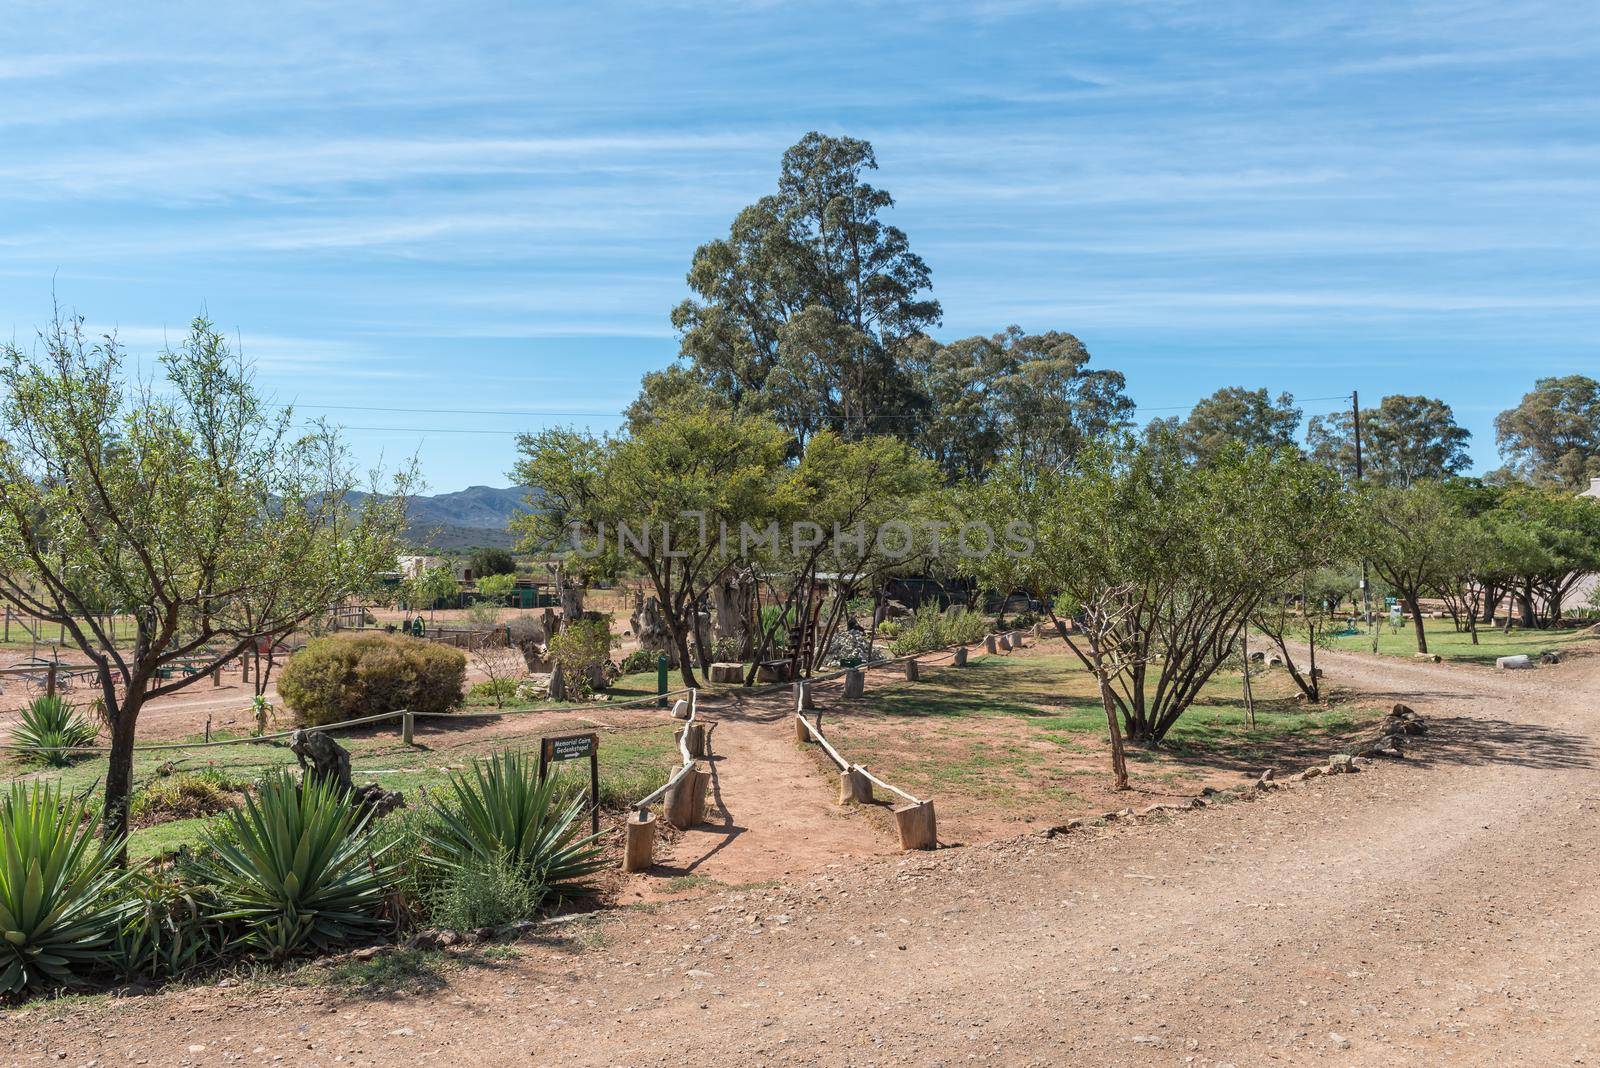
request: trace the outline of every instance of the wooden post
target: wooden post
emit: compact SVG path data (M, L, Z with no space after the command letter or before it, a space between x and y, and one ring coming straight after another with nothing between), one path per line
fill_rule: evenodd
M2 640L6 642L10 642L11 618L11 610L9 606L6 606L4 616L4 634Z
M1023 648L1024 644L1023 635L1020 630L1015 630L1009 633L1009 640L1012 647L1018 649Z
M248 653L240 655L241 683L249 683L250 679L250 657Z
M647 871L653 864L653 848L656 835L656 818L652 812L633 812L626 823L623 868L625 872Z
M963 667L967 665L969 651L967 647L963 645L956 648L953 655L953 665L956 667Z
M414 745L414 714L409 710L402 711L402 741L405 746L410 747Z
M598 735L591 747L589 757L591 785L590 797L591 807L591 834L598 835L600 831L600 780L598 760Z
M996 636L991 634L985 636L985 651L991 655L996 655L998 651Z
M815 702L811 689L810 683L806 681L799 681L794 684L794 691L796 698L796 711L814 710Z
M667 792L663 800L663 814L667 822L679 830L685 830L703 820L706 806L705 796L710 780L709 766L697 761L691 767L691 771L680 778Z
M908 658L904 663L905 678L909 681L919 681L920 675L920 670L918 661L914 658Z
M697 761L694 772L689 777L694 783L692 794L691 825L704 824L707 810L711 777L709 764Z
M811 739L811 735L802 716L796 713L795 720L796 740L801 743L808 743Z
M683 729L686 733L685 743L691 757L698 759L705 759L711 757L711 735L715 724L698 721L687 724Z
M843 696L847 699L855 699L864 696L865 676L863 669L851 668L846 671L844 678L844 692Z
M894 815L902 849L930 850L937 848L937 830L933 801L927 800L916 804L908 804L894 809Z
M222 685L222 670L220 664L215 667L211 673L214 688L220 688Z
M872 784L859 766L853 766L840 772L840 789L839 804L843 805L853 803L870 804L873 800Z
M685 699L680 698L674 702L672 709L672 717L679 720L688 720L691 713L690 703Z
M999 651L1007 653L1011 651L1012 647L1009 636L1005 634L997 635L996 642Z
M48 665L47 672L47 696L52 697L56 696L57 687L58 662L53 661Z

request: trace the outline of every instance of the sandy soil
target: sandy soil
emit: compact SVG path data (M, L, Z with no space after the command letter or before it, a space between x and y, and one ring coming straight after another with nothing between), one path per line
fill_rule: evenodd
M1335 681L1413 705L1433 726L1408 760L1281 790L1261 800L1055 839L1032 835L921 855L845 855L860 840L848 829L838 858L770 887L732 889L562 927L509 962L453 973L447 988L422 996L366 997L252 983L17 1011L0 1020L0 1046L14 1063L438 1063L447 1058L494 1064L1251 1064L1329 1060L1350 1064L1583 1063L1600 1055L1594 1008L1600 989L1600 854L1592 835L1600 799L1594 784L1600 658L1517 674L1336 655L1326 665ZM805 825L831 841L830 813ZM718 728L723 753L738 731Z

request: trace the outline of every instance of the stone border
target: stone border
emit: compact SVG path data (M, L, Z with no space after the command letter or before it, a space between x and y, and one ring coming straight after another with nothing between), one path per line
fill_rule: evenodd
M1404 703L1396 703L1383 721L1376 739L1356 752L1331 754L1326 764L1309 767L1283 780L1278 780L1272 768L1265 769L1256 780L1246 785L1222 789L1207 787L1186 802L1165 802L1152 804L1139 809L1124 808L1089 816L1074 818L1040 832L1044 838L1050 839L1082 829L1158 816L1171 812L1184 812L1230 802L1253 800L1268 792L1293 783L1300 783L1324 776L1355 773L1379 758L1403 759L1406 739L1425 734L1428 728L1421 716Z

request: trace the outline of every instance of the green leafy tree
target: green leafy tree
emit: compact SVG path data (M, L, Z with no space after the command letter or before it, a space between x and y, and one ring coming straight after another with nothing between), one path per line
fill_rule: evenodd
M480 578L475 582L478 600L494 606L503 607L507 599L515 591L517 579L515 574L507 573L495 573Z
M1516 604L1525 626L1539 626L1560 622L1568 596L1585 575L1600 571L1600 502L1593 498L1575 497L1566 491L1517 487L1504 495L1494 509L1483 518L1494 554L1493 565Z
M781 598L781 611L766 614L748 681L754 682L760 660L779 640L779 628L804 619L814 638L788 648L797 676L811 672L841 626L848 625L850 599L881 590L890 574L921 565L928 545L915 522L925 497L939 483L936 468L904 442L881 436L848 442L829 430L811 437L784 490L761 541L740 546L743 563ZM825 602L819 576L826 574L833 597Z
M469 558L468 567L474 580L480 581L491 576L515 575L517 568L513 555L504 549L492 547L480 547L472 552Z
M403 588L404 597L409 609L419 612L425 608L429 611L431 620L439 602L453 599L460 592L460 584L456 578L454 570L448 565L440 565L425 569L407 581Z
M948 481L979 477L1005 457L1036 464L1067 464L1085 442L1126 425L1135 408L1125 393L1125 379L1119 372L1089 368L1090 354L1078 337L1058 330L1032 335L1013 325L996 336L967 338L945 346L924 337L909 347L908 365L927 411L916 420L919 447L943 469Z
M1471 433L1456 424L1451 407L1442 401L1422 396L1393 395L1384 397L1377 408L1361 409L1364 480L1382 485L1405 487L1424 481L1438 481L1458 474L1472 465L1467 449ZM1336 469L1353 483L1355 472L1354 424L1349 412L1313 417L1308 424L1307 444L1313 459Z
M699 606L738 555L741 527L747 525L761 531L785 507L787 434L769 420L709 411L676 414L671 419L652 421L625 438L602 438L569 429L554 429L521 437L515 479L540 491L540 508L514 522L530 550L544 552L564 544L595 573L616 572L626 564L638 569L653 590L676 648L685 686L697 685L689 655Z
M1282 392L1274 399L1265 388L1250 390L1240 387L1224 387L1198 402L1184 420L1171 419L1160 421L1176 434L1183 449L1200 463L1208 463L1230 445L1236 443L1247 448L1293 448L1302 413L1294 404L1292 395Z
M1525 395L1516 407L1501 413L1495 421L1498 448L1509 463L1504 474L1536 483L1581 490L1591 478L1600 477L1600 382L1586 375L1574 375L1537 379L1534 389Z
M940 305L926 295L931 273L901 230L882 221L893 197L862 180L878 164L870 143L810 132L783 155L777 191L738 213L727 237L704 244L695 253L687 279L694 296L677 306L672 317L693 378L665 373L646 380L645 393L629 414L645 416L665 397L714 393L731 410L771 414L798 442L827 427L850 437L882 432L902 433L914 402L900 362L904 343L940 321Z
M974 508L991 519L1025 518L1033 529L1033 549L979 568L996 588L1029 588L1048 605L1065 604L1078 616L1084 644L1061 628L1083 664L1096 674L1109 714L1120 714L1125 735L1157 746L1219 668L1232 656L1240 630L1262 599L1324 559L1344 526L1345 495L1330 471L1284 450L1229 448L1207 466L1193 465L1165 435L1140 443L1126 437L1095 444L1081 451L1075 469L1015 470L973 491Z
M160 354L161 385L127 380L124 351L113 337L90 341L80 320L57 316L32 355L10 345L0 355L0 599L59 626L96 668L111 742L102 820L107 841L125 839L138 718L147 701L177 692L263 641L275 641L352 595L377 588L379 574L393 566L404 526L409 473L355 507L349 503L360 483L336 434L325 427L297 430L292 411L275 409L258 395L249 371L207 319L196 319L181 346ZM135 615L136 635L131 647L116 641L99 610L109 604ZM184 663L199 671L167 670Z
M1361 499L1363 547L1378 576L1391 587L1412 618L1419 653L1429 652L1420 598L1450 583L1458 565L1454 554L1461 543L1457 525L1460 518L1447 493L1436 483L1422 483L1405 488L1397 486L1368 486Z

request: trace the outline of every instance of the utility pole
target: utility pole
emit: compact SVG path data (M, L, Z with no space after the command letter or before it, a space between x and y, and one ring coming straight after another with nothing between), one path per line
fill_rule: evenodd
M1355 480L1358 488L1363 478L1362 447L1361 442L1361 423L1358 391L1352 390L1352 409L1355 473ZM1365 621L1369 628L1373 628L1373 619L1368 571L1368 561L1363 553L1361 583L1363 599L1363 610ZM1374 627L1373 632L1373 653L1377 652L1377 633Z

